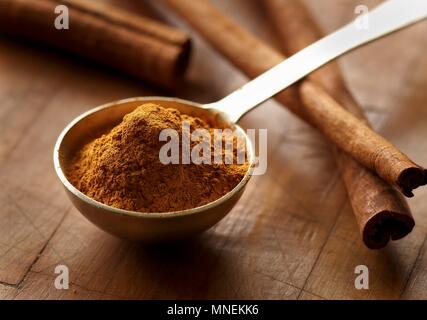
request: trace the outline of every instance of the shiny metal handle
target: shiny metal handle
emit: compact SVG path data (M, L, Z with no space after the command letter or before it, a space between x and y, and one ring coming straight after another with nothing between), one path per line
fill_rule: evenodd
M224 112L229 115L231 120L236 122L246 113L258 105L294 83L316 69L337 57L355 48L427 17L427 0L388 0L378 6L367 14L368 27L364 29L357 26L355 22L350 23L302 50L256 78L221 100L205 106L214 108Z

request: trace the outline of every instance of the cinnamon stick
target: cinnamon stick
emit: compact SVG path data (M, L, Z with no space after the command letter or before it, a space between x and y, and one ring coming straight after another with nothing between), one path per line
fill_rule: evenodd
M147 18L140 17L106 4L99 4L92 1L70 0L63 1L51 0L0 0L0 31L5 33L38 41L57 47L94 60L159 86L170 87L178 80L185 70L188 63L190 48L188 36L183 32L171 27ZM57 30L54 23L58 15L55 11L56 6L64 4L68 7L69 17L69 29Z
M412 190L427 183L427 171L413 162L404 154L398 150L390 143L369 128L365 123L343 108L321 87L304 79L301 88L301 94L304 99L304 104L298 99L300 91L297 85L280 92L275 98L295 113L318 129L332 142L365 166L374 171L386 181L400 189L407 196L413 196ZM252 35L235 22L213 6L206 0L193 1L189 0L167 0L168 4L184 18L218 50L249 77L255 77L281 62L286 57Z
M405 199L393 188L376 175L347 156L334 147L334 156L339 166L364 243L370 248L379 248L385 246L390 238L394 240L402 238L411 231L415 223ZM297 0L264 0L267 13L279 38L284 51L288 54L292 54L311 44L321 37L321 32L315 21L301 1ZM368 121L364 115L363 111L348 89L336 62L331 62L311 74L310 79L319 84L344 107L368 124Z
M155 20L130 13L128 11L119 9L104 2L100 2L83 0L62 0L61 2L68 6L96 15L101 18L109 21L114 24L125 26L146 35L180 47L188 47L190 44L189 36L185 32Z

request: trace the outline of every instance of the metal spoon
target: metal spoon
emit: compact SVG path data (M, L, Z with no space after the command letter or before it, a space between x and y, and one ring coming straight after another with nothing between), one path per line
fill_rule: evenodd
M211 227L219 221L229 212L240 197L250 177L249 170L238 185L231 191L219 199L201 207L174 212L160 213L143 213L117 209L98 202L88 197L75 188L66 178L63 169L67 161L81 145L82 139L103 128L120 123L124 115L132 111L138 106L147 102L154 102L166 107L170 105L178 109L183 113L191 114L205 119L220 118L224 125L231 127L246 138L248 149L249 160L251 167L255 161L251 143L243 130L235 123L247 112L324 64L352 49L427 17L427 1L419 0L413 1L409 4L406 0L388 0L367 14L370 27L361 30L356 27L355 23L351 23L306 48L258 77L218 102L206 105L174 98L156 97L133 98L110 103L88 111L71 122L60 135L54 148L54 163L57 174L64 186L72 202L86 218L102 229L119 237L143 241L162 241L180 239L203 231Z

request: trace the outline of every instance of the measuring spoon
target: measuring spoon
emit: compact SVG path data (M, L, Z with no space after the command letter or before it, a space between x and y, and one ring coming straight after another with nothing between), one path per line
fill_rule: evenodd
M120 237L140 241L155 242L181 239L208 229L218 222L231 210L242 194L250 176L250 170L235 188L222 197L208 204L195 208L175 212L155 213L148 213L129 211L112 207L93 200L74 187L68 180L64 172L64 168L67 162L81 146L82 141L93 133L121 122L123 116L142 104L152 102L166 107L170 106L184 113L206 119L220 120L224 126L234 129L246 139L249 162L252 168L255 159L252 145L244 131L236 123L244 114L329 61L359 46L423 19L427 16L427 1L423 0L388 0L367 14L369 25L367 29L359 29L355 23L351 23L309 46L271 69L219 101L211 104L204 105L179 99L162 97L147 97L133 98L109 103L93 109L76 118L61 133L56 143L54 151L54 163L56 172L73 204L88 219L103 230Z

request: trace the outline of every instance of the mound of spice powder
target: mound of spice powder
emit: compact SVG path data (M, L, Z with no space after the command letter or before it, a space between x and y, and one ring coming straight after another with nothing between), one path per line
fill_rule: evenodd
M144 212L168 212L194 208L216 200L230 191L241 181L248 169L248 163L238 164L233 160L233 164L195 164L191 162L187 164L164 164L160 161L159 154L161 147L167 142L159 140L160 132L164 129L172 129L179 133L181 142L182 136L182 125L184 121L190 124L190 132L199 129L207 129L213 140L213 129L202 119L183 114L173 108L166 108L150 103L138 107L132 112L124 116L123 121L109 132L84 146L69 163L67 171L68 178L75 187L88 196L102 203L121 209ZM240 144L233 144L233 152L235 155Z

